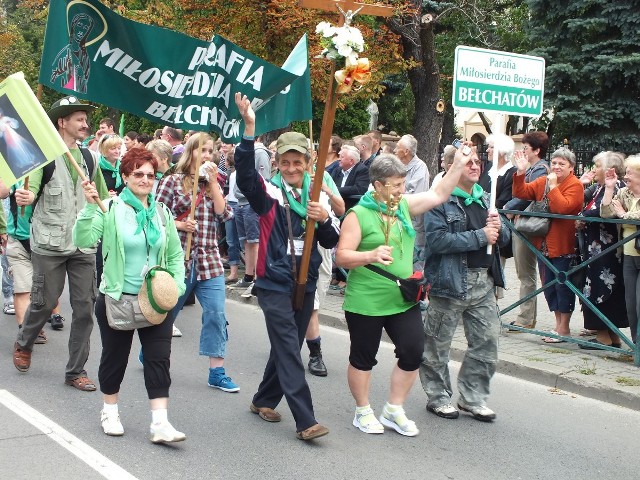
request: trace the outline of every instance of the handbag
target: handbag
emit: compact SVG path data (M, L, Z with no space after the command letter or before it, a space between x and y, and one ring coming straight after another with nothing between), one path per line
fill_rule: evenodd
M419 271L415 272L408 278L400 278L372 264L366 264L364 267L396 283L400 289L402 296L407 302L416 303L425 299L427 295L428 291L427 279L424 277L423 273Z
M154 326L144 316L141 309L137 295L122 294L120 300L116 300L109 295L105 295L105 299L106 315L109 326L115 330L130 330Z
M107 320L110 327L116 330L130 330L159 325L164 322L168 313L177 303L179 296L177 285L170 272L159 266L154 266L147 271L138 295L122 294L120 300L116 300L109 295L105 295L105 303Z
M515 223L515 229L521 233L531 237L544 237L548 233L551 221L551 218L532 216L528 216L520 215ZM547 181L543 196L541 200L532 202L523 212L542 213L550 213L547 195L549 191L549 186Z

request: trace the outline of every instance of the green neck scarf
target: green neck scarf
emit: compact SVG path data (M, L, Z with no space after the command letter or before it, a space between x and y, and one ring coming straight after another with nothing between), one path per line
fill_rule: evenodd
M119 158L113 166L103 155L100 155L99 165L102 171L108 171L112 172L112 178L116 179L115 187L116 189L120 187L122 183L122 178L119 171L120 169L120 160Z
M283 180L280 171L271 179L271 182L285 192L288 201L292 210L298 215L304 219L307 217L307 204L309 197L310 175L306 172L304 173L301 197L300 201L295 199L290 189L287 189L288 184Z
M136 219L138 227L134 234L138 234L146 228L145 236L147 241L148 246L153 247L160 237L160 232L153 220L156 213L156 205L153 195L149 194L147 199L149 207L145 209L143 205L137 197L126 187L125 187L118 197L133 208L136 213Z
M469 194L463 190L457 187L453 190L452 195L459 197L464 199L465 206L469 206L470 204L474 202L481 206L481 207L485 209L487 208L482 200L484 194L484 190L480 185L476 183L472 189L471 194Z
M374 191L367 191L361 198L358 204L359 205L369 209L377 211L387 215L387 208L386 203L377 201L373 195ZM394 215L400 220L402 227L409 237L413 238L417 235L413 226L411 220L406 217L403 209L399 207L395 211Z

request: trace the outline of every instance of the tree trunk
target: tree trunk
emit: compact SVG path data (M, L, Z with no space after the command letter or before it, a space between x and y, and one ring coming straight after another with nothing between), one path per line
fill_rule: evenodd
M433 23L422 23L419 13L399 17L393 17L387 22L390 29L401 36L404 58L420 62L421 65L408 71L408 76L414 97L415 107L415 113L413 133L418 142L418 148L417 155L426 163L432 179L438 171L439 159L438 150L443 125L444 117L437 112L436 105L440 98L439 81L439 68L436 57L434 38ZM417 6L416 12L419 12L420 1L415 0L411 3Z

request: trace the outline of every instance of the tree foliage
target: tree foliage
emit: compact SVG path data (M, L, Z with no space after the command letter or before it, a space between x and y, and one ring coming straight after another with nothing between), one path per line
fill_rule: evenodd
M527 0L534 20L530 33L539 46L531 53L545 57L547 63L545 87L545 103L554 114L548 131L588 147L618 149L628 152L637 152L640 148L640 18L637 13L640 6L639 0L575 0L571 2L556 2L549 0Z

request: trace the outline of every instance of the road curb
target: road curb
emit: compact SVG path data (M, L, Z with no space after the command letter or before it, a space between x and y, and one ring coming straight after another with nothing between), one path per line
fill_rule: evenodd
M634 410L640 411L640 387L629 387L638 389L637 393L633 391L625 390L615 383L606 379L592 379L587 376L579 374L575 369L568 369L546 362L528 362L517 356L504 352L499 352L498 373L514 377L554 389L617 405ZM343 316L321 309L319 313L319 320L322 325L347 330L346 322ZM227 288L227 299L243 304L258 306L256 297L252 297L248 299L241 297L243 290ZM466 344L462 342L453 340L450 357L453 361L461 362L466 351Z

